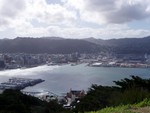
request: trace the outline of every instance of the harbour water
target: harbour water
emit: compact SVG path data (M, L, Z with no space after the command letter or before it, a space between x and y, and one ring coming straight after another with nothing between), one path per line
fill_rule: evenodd
M22 69L16 69L12 70L0 71L0 82L3 82L8 80L9 78L14 77L33 78L33 79L40 78L44 80L46 80L45 81L41 83L34 86L25 88L24 90L27 91L50 91L60 95L61 93L65 93L69 91L70 89L71 88L75 90L83 90L81 89L87 90L92 84L105 85L116 85L112 82L115 80L119 80L122 79L131 75L138 75L143 78L149 78L150 76L150 68L130 68L102 67L89 67L85 65L87 64L82 64L74 66L72 66L68 64L69 65L55 66L48 66L46 65L32 68Z

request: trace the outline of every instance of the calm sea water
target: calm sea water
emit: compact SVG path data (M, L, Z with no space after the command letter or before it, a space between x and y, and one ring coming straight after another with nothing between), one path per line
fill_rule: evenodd
M144 78L149 78L150 76L150 69L148 68L125 68L105 67L89 67L85 65L87 64L80 64L82 65L72 66L68 65L56 66L46 66L46 65L28 69L18 69L12 70L0 71L0 82L3 82L8 80L9 78L14 77L36 78L40 78L45 80L45 82L38 84L32 87L28 87L25 89L23 90L30 91L49 91L59 94L67 92L71 89L78 90L83 90L81 89L87 90L92 84L105 85L116 85L112 82L115 80L119 80L122 79L126 77L130 77L130 75L138 75Z

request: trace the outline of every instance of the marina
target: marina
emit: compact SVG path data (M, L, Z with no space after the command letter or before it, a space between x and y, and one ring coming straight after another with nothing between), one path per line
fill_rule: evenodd
M27 87L32 86L33 86L42 82L44 82L44 80L40 79L34 79L24 78L20 78L12 77L14 78L10 78L7 82L3 82L0 84L0 88L1 90L10 89L21 90Z

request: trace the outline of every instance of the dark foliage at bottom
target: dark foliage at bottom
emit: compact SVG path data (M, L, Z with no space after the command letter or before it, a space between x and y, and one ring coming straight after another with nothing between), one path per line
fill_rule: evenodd
M69 112L65 110L61 105L57 104L57 102L55 101L48 102L42 101L37 98L30 96L25 95L20 92L21 91L11 90L6 90L2 93L4 94L0 94L0 113L64 113Z

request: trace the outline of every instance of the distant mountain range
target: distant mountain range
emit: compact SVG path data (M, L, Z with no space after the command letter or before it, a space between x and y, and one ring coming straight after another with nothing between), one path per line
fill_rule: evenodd
M45 37L47 38L25 38L17 37L19 38L11 39L1 39L0 42L0 52L7 53L56 53L64 53L62 54L68 53L72 53L76 52L83 53L91 53L96 52L101 50L100 46L90 42L82 40L73 39L51 38Z
M5 53L56 53L62 53L64 54L77 52L82 53L94 53L104 51L112 52L116 53L127 54L143 54L147 53L150 54L150 36L142 38L133 38L115 39L105 40L92 38L80 39L66 39L59 37L43 37L39 38L25 37L18 37L14 39L1 39L0 42L0 52Z

